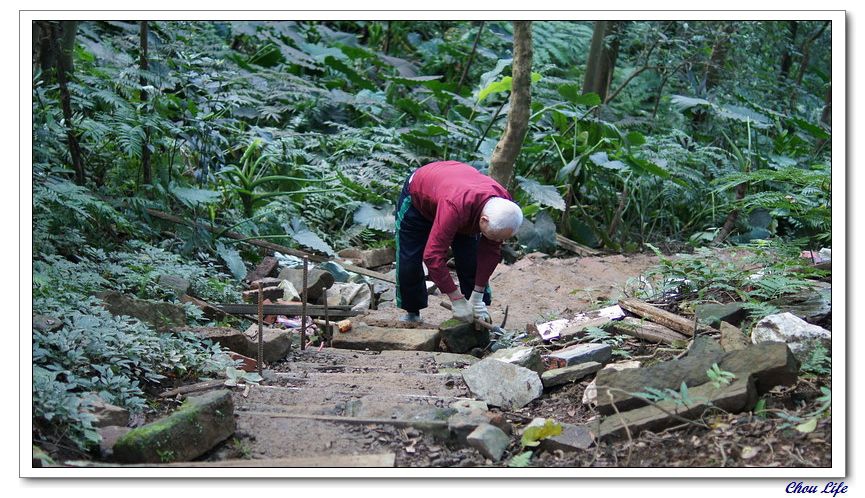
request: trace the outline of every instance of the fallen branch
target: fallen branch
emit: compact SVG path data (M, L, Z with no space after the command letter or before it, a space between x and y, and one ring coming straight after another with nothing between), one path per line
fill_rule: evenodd
M193 222L155 209L147 208L146 212L152 216L177 224L204 229L219 236L223 236L277 252L291 255L302 258L307 256L310 261L319 262L324 262L332 260L323 256L312 254L263 240L249 238L242 234L215 227L208 226L201 223ZM340 263L346 270L387 282L396 284L395 278L389 276L382 273L371 270L350 264L344 264Z
M599 255L600 252L578 243L560 234L556 234L556 242L559 247L579 255L582 256L592 256Z
M671 344L675 341L687 341L688 337L662 325L630 317L626 317L620 321L614 322L611 326L614 331L623 334L656 343Z
M673 330L691 337L695 335L695 327L694 323L687 319L661 309L642 301L635 299L623 299L618 302L619 306L627 311Z

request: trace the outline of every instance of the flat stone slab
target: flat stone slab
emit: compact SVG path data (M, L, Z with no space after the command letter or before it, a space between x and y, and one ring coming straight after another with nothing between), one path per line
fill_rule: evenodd
M753 407L757 396L753 378L747 377L734 379L731 384L717 388L711 383L706 383L688 390L689 403L678 402L674 400L663 400L648 406L608 416L601 422L598 437L602 439L608 439L626 437L629 431L632 438L636 437L645 430L657 431L683 422L680 418L691 419L700 417L710 405L731 413L738 413Z
M490 405L509 410L522 407L543 394L543 385L537 373L528 369L493 359L487 358L463 370L463 378L472 394Z
M587 343L589 344L580 344L556 351L546 356L550 364L557 368L561 368L587 362L595 362L605 364L611 359L612 353L611 345L605 344Z
M263 335L263 360L268 363L272 363L283 359L291 349L292 345L292 333L286 330L277 328L263 327L262 331ZM258 358L258 325L252 325L243 334L247 340L246 346L248 351L235 351L239 353L252 358Z
M581 403L593 405L597 404L597 390L596 385L597 379L593 379L589 384L584 391ZM603 369L623 370L633 368L638 368L641 366L641 362L637 360L629 360L609 364L603 367Z
M587 362L562 368L547 370L541 374L541 378L544 388L548 388L569 383L581 379L598 371L604 366L600 363L594 362Z
M417 351L435 351L440 337L438 329L410 329L378 327L360 324L352 328L351 332L335 334L332 340L332 347L337 348L379 351L388 350Z
M230 390L220 390L201 395L189 397L183 405L169 416L135 429L120 437L113 449L115 460L125 463L151 463L184 462L200 456L233 434L235 430L234 407Z
M487 357L490 358L520 366L534 371L540 374L544 371L544 367L540 353L536 348L525 346L511 348L499 349Z
M701 355L690 355L678 360L672 360L643 368L618 371L602 370L596 376L598 407L598 412L607 415L615 412L612 406L613 401L620 412L646 405L645 400L631 394L645 391L647 387L659 389L678 389L683 381L689 388L708 382L707 370L711 369L713 363L717 363L722 370L730 371L742 377L753 376L758 394L763 394L777 385L792 385L797 379L799 363L785 344L776 342L754 345L744 350L725 353L709 353Z

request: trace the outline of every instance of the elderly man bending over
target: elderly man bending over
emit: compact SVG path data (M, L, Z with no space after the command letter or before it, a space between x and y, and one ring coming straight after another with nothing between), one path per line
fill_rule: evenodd
M490 321L486 306L492 301L488 281L493 271L501 260L501 243L515 234L523 220L521 209L513 202L507 190L491 178L481 173L471 166L455 161L443 161L428 164L416 170L407 178L398 200L396 218L397 272L396 298L398 307L406 311L403 321L420 322L420 310L429 306L422 263L426 264L431 280L451 299L454 318L469 322L474 318ZM459 284L459 289L453 281L446 264L449 247L453 250Z

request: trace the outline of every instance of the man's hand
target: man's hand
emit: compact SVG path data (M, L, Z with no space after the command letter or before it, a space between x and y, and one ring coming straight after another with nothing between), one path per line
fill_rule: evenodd
M468 302L471 304L474 318L491 323L491 317L483 300L484 294L483 292L473 291Z
M451 301L453 317L462 321L471 323L473 320L473 308L464 297L459 297L461 298Z

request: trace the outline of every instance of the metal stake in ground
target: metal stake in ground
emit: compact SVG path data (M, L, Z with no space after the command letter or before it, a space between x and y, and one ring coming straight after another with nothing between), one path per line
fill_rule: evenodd
M259 281L258 286L258 350L257 363L259 376L262 376L263 370L263 300L263 285L261 281Z
M332 335L329 322L328 300L327 297L327 290L323 288L324 300L324 304L325 326L323 336L323 341L325 340L332 341Z
M301 340L300 349L305 351L306 333L306 320L307 316L306 309L308 297L308 257L304 255L303 262L302 308L301 323Z

